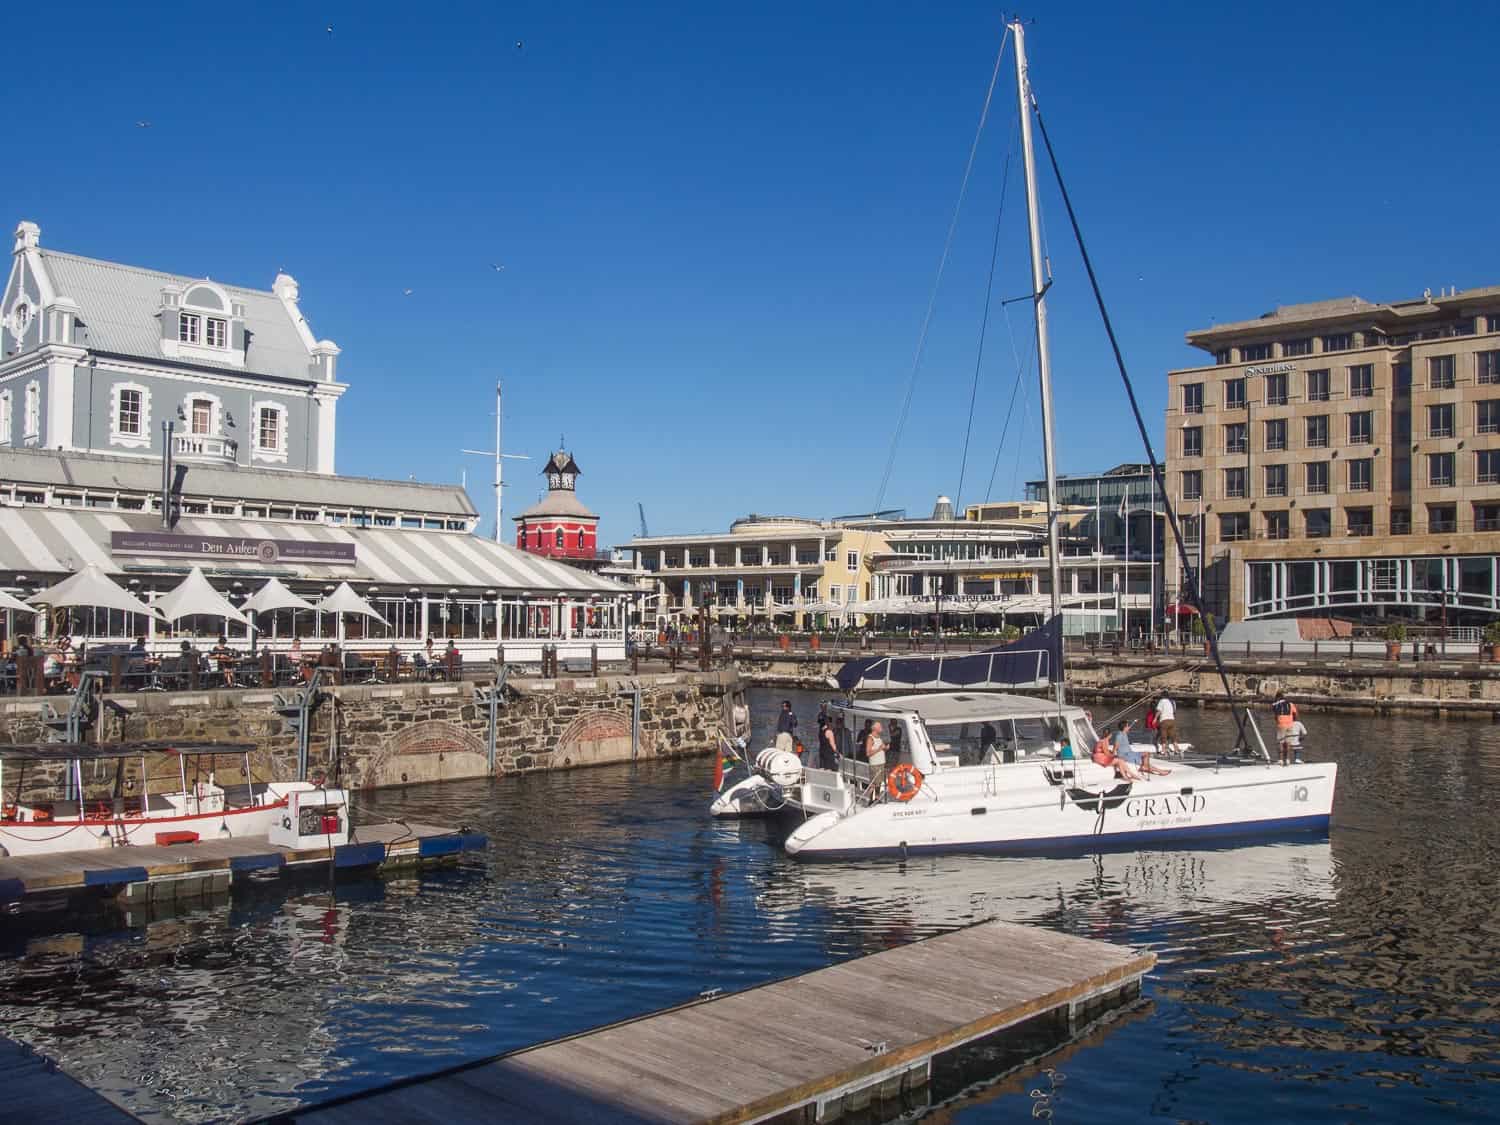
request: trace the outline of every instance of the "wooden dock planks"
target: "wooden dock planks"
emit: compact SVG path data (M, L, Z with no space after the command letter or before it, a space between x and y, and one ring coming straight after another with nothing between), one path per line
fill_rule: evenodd
M0 858L0 901L17 901L36 894L63 893L92 886L114 886L219 872L232 874L327 863L331 859L339 867L442 857L487 846L485 836L430 825L386 823L358 826L354 842L334 847L290 849L271 844L263 837L237 837L170 846L136 846L104 848L30 856Z
M451 1123L482 1120L734 1123L762 1120L930 1062L934 1056L1047 1012L1066 1012L1070 1006L1136 982L1155 964L1154 955L1046 930L993 921L771 984L707 1000L301 1111L297 1120L362 1125L369 1119Z
M65 1115L72 1125L128 1125L139 1120L64 1073L46 1058L23 1045L0 1037L0 1089L4 1090L6 1114L13 1121L22 1122L55 1118Z

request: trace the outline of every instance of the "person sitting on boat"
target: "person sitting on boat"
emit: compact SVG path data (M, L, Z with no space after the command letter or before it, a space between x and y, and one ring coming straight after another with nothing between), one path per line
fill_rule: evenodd
M1067 761L1071 761L1075 760L1075 753L1071 743L1070 737L1066 732L1061 735L1058 756L1059 760Z
M1142 781L1144 776L1136 770L1142 763L1141 755L1133 746L1129 737L1129 731L1132 724L1129 720L1121 720L1116 731L1110 737L1110 748L1114 756L1113 765L1117 776L1126 781Z

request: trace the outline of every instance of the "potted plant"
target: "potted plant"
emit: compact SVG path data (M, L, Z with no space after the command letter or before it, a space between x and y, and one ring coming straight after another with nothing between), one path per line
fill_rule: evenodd
M1483 632L1483 640L1489 647L1489 658L1491 662L1500 662L1500 621L1493 621L1486 626Z
M1394 622L1386 626L1385 633L1387 660L1398 661L1402 645L1407 637L1407 629L1404 623Z

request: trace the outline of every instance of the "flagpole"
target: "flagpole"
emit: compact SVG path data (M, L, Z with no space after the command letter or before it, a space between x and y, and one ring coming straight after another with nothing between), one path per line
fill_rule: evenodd
M1095 555L1096 565L1096 586L1094 606L1094 621L1096 628L1096 632L1102 633L1099 607L1102 594L1102 513L1101 483L1100 479L1096 477L1096 503L1095 507L1096 547Z
M1128 586L1130 559L1129 538L1129 487L1127 482L1122 503L1122 510L1124 514L1124 553L1125 557L1123 586L1119 598L1119 610L1121 621L1121 630L1128 643L1128 609L1126 605L1126 596L1128 592Z

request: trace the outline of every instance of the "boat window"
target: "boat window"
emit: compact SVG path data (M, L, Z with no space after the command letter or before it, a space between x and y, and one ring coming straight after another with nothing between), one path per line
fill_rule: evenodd
M1053 749L1053 743L1059 740L1065 728L1061 719L1055 716L1020 718L1014 721L1016 745L1018 756L1024 757L1044 752L1050 754Z
M1072 742L1075 754L1080 757L1084 757L1091 753L1096 740L1096 736L1087 718L1080 716L1073 720L1074 735Z

